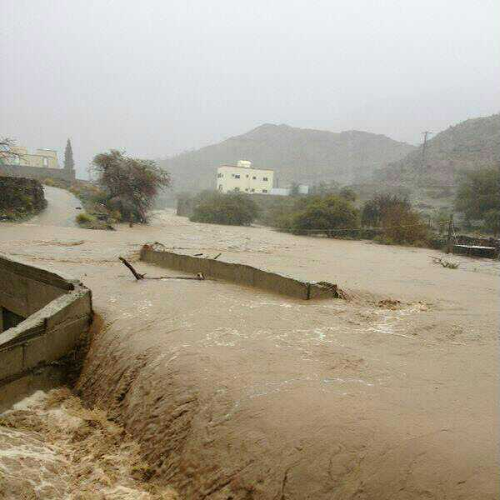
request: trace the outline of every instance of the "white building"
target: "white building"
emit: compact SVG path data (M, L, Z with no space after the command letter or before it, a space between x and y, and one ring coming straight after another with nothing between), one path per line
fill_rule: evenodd
M224 193L230 192L259 193L270 194L274 184L274 171L266 169L258 169L252 168L250 161L244 160L239 160L235 166L225 165L218 168L217 173L217 189Z

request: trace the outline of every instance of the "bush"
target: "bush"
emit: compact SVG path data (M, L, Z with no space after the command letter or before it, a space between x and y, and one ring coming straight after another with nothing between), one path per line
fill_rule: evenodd
M390 242L390 244L398 244L420 246L427 246L429 238L429 229L422 220L419 214L413 211L411 207L395 206L387 210L382 217L381 229L382 243Z
M357 194L356 193L352 188L348 187L345 187L340 190L339 195L341 197L349 201L354 202L355 202L357 198Z
M372 226L380 233L373 239L381 243L393 245L400 244L404 245L427 246L430 238L429 229L425 224L418 213L414 211L407 197L395 194L380 194L365 203L362 213L362 222L363 226Z
M95 222L96 222L96 218L86 213L81 213L76 216L76 221L79 225L84 226L90 225L91 224Z
M323 196L312 196L303 198L297 201L290 214L282 214L281 225L281 229L286 229L295 234L323 234L329 237L343 237L355 234L355 230L359 227L359 215L357 210L349 200L336 195L331 194ZM354 230L354 233L350 231L343 231L347 228ZM342 229L342 231L334 231L337 229Z
M210 194L204 193L194 208L193 214L190 218L191 221L196 222L230 225L237 225L248 226L255 220L259 212L258 207L250 197L244 194L232 193L224 194L215 192Z
M488 211L484 215L484 228L486 232L491 233L496 237L500 232L500 210L493 209Z
M458 211L463 212L467 220L485 220L486 214L493 210L500 211L500 166L495 167L485 168L477 171L467 172L459 186L455 203L455 207Z
M407 197L396 194L377 194L370 200L365 203L362 212L361 221L363 226L368 226L379 227L386 212L394 208L409 209L411 205Z

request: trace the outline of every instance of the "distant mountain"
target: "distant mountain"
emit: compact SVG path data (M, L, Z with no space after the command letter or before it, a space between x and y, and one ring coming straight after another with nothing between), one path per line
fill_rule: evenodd
M216 168L224 164L234 164L241 159L250 160L256 168L267 168L275 170L279 186L294 182L303 183L311 185L323 181L335 180L342 183L347 183L369 178L374 171L384 165L402 158L416 147L393 140L385 136L359 131L350 131L338 133L317 130L296 128L285 125L264 124L244 134L230 138L217 144L212 145L165 160L161 160L159 164L172 173L175 191L192 190L200 190L215 187Z
M428 140L424 156L421 146L410 153L405 157L374 173L373 181L386 184L427 187L436 186L455 187L463 171L500 164L500 113L492 116L466 120L435 135L432 139Z

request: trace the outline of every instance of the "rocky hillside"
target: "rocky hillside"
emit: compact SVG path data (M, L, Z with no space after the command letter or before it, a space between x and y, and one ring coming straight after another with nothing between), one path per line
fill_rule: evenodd
M428 141L424 158L422 152L422 146L409 153L406 157L376 172L374 176L374 181L391 184L426 187L444 186L455 187L462 171L494 165L500 161L500 113L491 116L464 121L441 132Z
M215 172L217 167L223 164L231 164L240 159L247 159L252 161L255 167L274 169L280 186L293 182L312 184L322 181L335 180L344 184L370 177L374 171L384 165L402 158L415 148L408 144L395 141L383 135L357 131L350 131L339 133L317 130L296 128L285 125L264 124L245 134L230 138L220 143L182 154L171 159L159 161L160 165L172 173L175 191L198 190L215 187Z

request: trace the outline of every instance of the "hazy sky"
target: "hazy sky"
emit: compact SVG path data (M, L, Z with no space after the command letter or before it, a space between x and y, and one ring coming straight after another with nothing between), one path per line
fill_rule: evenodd
M423 130L438 131L467 118L500 112L500 0L71 0L0 0L0 96L1 100L0 135L16 138L21 145L59 149L61 159L67 136L72 138L76 161L82 173L94 154L110 148L124 149L137 156L162 157L207 144L247 131L263 123L284 123L294 126L339 131L354 129L382 133L399 140L418 144Z

